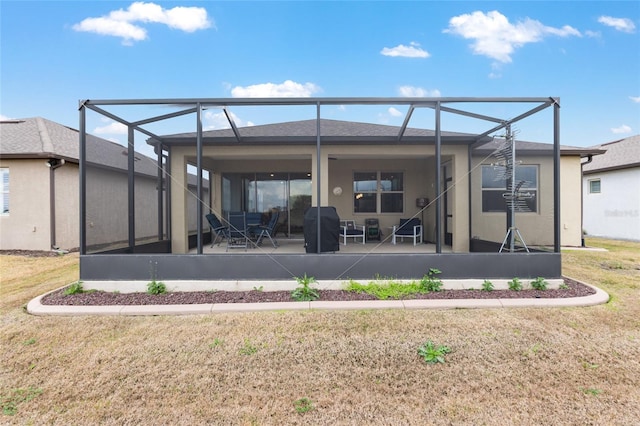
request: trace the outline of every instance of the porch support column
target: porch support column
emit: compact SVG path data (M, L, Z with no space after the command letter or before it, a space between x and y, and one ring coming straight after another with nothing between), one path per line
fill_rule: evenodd
M197 254L203 254L203 237L202 233L203 229L203 203L202 199L203 195L202 172L202 122L201 118L202 114L202 107L200 103L197 103L196 107L197 111L196 115L197 117L197 133L196 142L197 158L196 162L197 170L197 192L196 209L197 221L196 219L197 227Z
M561 228L560 223L561 219L560 214L560 159L560 108L559 99L555 97L554 102L554 151L554 252L560 253L561 245L560 237L561 233Z
M86 255L86 107L82 104L79 110L79 203L80 207L79 218L79 251L80 255Z
M134 130L133 126L128 126L128 242L129 250L132 254L135 250L135 175L134 177L135 169L135 153Z
M329 199L329 185L328 166L329 162L327 153L318 153L316 149L311 155L311 159L312 167L311 171L312 175L312 181L314 185L315 191L312 191L312 205L317 205L324 206L328 205ZM317 183L321 186L318 189Z
M435 156L436 166L435 164L436 204L435 220L436 224L436 253L442 253L442 243L441 239L442 229L442 205L441 201L442 193L441 170L441 117L440 112L441 102L437 100L435 107Z
M171 241L171 228L172 224L171 219L172 200L171 195L172 188L170 176L171 168L171 160L170 147L167 151L167 155L165 158L164 172L166 189L165 199L166 223L166 238Z
M163 156L162 154L163 150L163 146L160 142L157 147L158 150L157 155L157 186L158 190L157 195L157 214L158 218L157 229L158 234L157 237L160 242L163 238L164 220L163 208L164 182L164 173Z
M169 182L171 187L171 213L170 217L171 223L171 253L184 254L188 253L188 234L187 211L187 174L186 170L187 164L186 157L184 149L180 148L172 147L170 157L170 169L172 178Z
M453 252L461 253L465 253L469 252L470 239L469 236L469 210L465 205L469 202L468 195L470 192L469 179L465 179L468 167L468 151L467 147L461 146L457 146L454 151L452 165L453 166L452 175L453 181L447 192L448 199L453 200L452 207L452 229L453 233L452 248Z

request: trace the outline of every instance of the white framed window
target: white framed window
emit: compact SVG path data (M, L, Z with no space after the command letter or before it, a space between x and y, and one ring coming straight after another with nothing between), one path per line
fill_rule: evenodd
M601 193L601 180L599 179L592 179L588 181L589 183L589 193L592 194L597 194Z
M2 204L1 208L0 215L9 215L9 168L0 168L1 186L1 199Z
M490 165L482 165L482 212L506 212L509 193L507 189L507 183L504 177L504 168ZM530 212L537 212L538 186L538 165L520 165L515 168L515 177L514 181L522 196L522 200Z
M404 204L404 187L403 172L373 171L368 172L354 172L353 177L354 209L354 213L402 213Z

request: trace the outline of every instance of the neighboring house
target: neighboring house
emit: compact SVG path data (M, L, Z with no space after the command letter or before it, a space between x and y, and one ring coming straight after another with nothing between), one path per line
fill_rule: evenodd
M447 278L536 277L559 277L561 273L560 245L579 245L581 240L580 215L581 159L602 151L560 146L557 125L560 101L555 98L490 99L464 98L277 98L265 99L86 100L81 105L81 129L89 111L104 114L103 106L169 104L178 111L136 122L109 113L111 118L149 136L148 142L166 157L167 189L167 240L152 244L131 246L106 256L90 248L89 229L81 240L81 280L149 280L148 264L156 266L155 274L163 280L289 279L306 274L318 279L390 277L407 278L422 277L431 267L440 269ZM211 211L224 218L229 211L267 212L275 208L288 218L286 238L300 238L300 253L246 251L218 254L204 254L203 236L209 228L200 223L196 240L190 231L187 206L194 195L185 190L188 166L196 165L210 176L212 195L210 202L199 202L197 208L204 214ZM361 224L375 218L386 238L403 218L419 217L424 225L423 239L434 247L430 253L418 249L395 255L388 240L363 253L304 253L302 235L306 209L333 205L340 219L349 219ZM402 127L322 119L321 109L331 105L385 105L406 105L408 111ZM553 108L554 144L516 141L514 160L505 155L505 141L490 136L548 107ZM276 105L310 105L318 110L314 119L237 128L228 108L250 106L268 107ZM534 108L508 120L451 107L456 104L466 106L480 102L535 104ZM157 136L138 124L168 120L187 114L197 114L196 132ZM487 131L477 134L443 131L438 127L442 112L491 122ZM232 128L202 132L199 108L221 108L225 113ZM420 108L435 110L435 130L408 127L413 110ZM532 252L498 253L508 234L515 230L520 235ZM507 200L515 194L518 208L514 221L507 212ZM515 178L508 177L506 163L515 164Z
M0 216L0 250L73 250L79 247L80 212L79 193L79 131L39 117L25 119L5 120L0 122L0 172L2 176L2 212ZM87 134L87 173L90 178L91 185L87 187L87 229L94 246L111 248L126 245L128 238L127 226L128 220L127 197L127 147ZM158 170L156 161L135 152L135 182L136 188L135 209L137 240L157 239L158 231L157 205L158 201ZM194 230L197 222L192 217L188 226ZM195 201L188 210L195 212Z
M640 241L640 134L623 139L603 144L592 148L606 150L604 154L593 158L590 162L585 163L583 167L583 227L586 235L616 239L624 239Z

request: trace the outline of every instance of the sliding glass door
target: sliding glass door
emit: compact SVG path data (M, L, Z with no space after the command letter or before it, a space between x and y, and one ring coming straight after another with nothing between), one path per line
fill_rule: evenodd
M261 212L265 221L271 216L271 212L277 210L281 213L276 230L276 235L280 233L289 237L294 236L301 236L302 232L304 210L311 206L311 182L310 173L234 173L224 174L222 180L222 208L224 217L231 211Z

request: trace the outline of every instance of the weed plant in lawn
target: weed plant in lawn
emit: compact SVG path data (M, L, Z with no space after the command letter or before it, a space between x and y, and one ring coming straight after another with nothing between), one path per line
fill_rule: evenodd
M70 268L67 257L49 271L46 283L41 282L42 272L23 270L21 280L13 283L11 301L0 319L0 357L3 367L0 383L3 395L18 408L13 415L0 416L0 424L283 424L488 424L640 424L640 289L638 284L640 244L587 239L587 245L607 245L609 252L563 252L563 264L566 275L600 286L614 296L610 304L584 308L537 308L533 309L300 311L235 313L194 316L124 317L120 316L36 317L24 313L21 306L34 296L78 280L77 269ZM415 351L429 339L453 349L436 368L426 363ZM13 390L32 388L34 397L28 401ZM606 262L619 262L622 268L603 268ZM3 257L3 296L6 264Z

